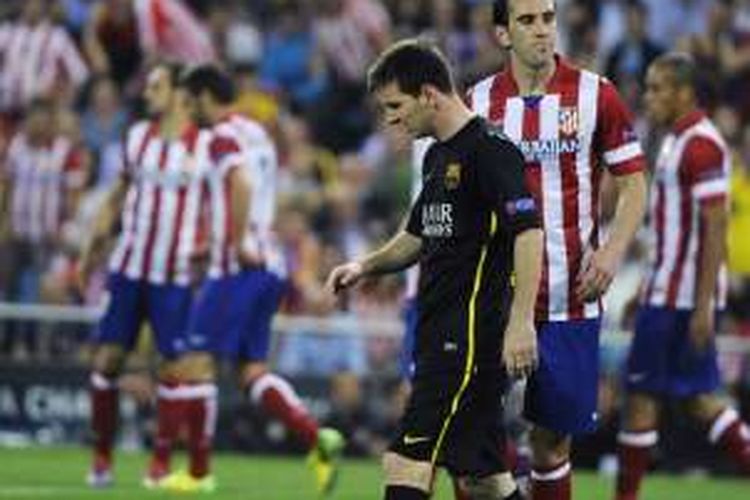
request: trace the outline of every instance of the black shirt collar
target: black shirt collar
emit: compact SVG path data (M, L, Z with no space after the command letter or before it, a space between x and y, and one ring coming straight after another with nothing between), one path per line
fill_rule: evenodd
M482 129L484 120L478 116L474 116L460 129L452 136L446 140L439 143L455 151L459 151L466 147L470 147L475 140L478 134Z

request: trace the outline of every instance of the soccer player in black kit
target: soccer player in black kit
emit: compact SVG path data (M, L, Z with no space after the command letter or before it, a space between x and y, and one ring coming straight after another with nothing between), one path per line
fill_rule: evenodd
M501 424L506 377L529 374L537 363L536 336L533 313L541 270L542 235L536 207L525 185L522 155L505 137L470 112L456 92L450 68L441 53L427 41L409 40L397 43L382 54L370 70L368 85L380 108L387 126L402 127L414 137L433 136L436 140L426 154L423 167L424 185L403 229L384 246L361 259L334 268L326 285L335 292L353 286L363 277L398 271L418 262L421 270L417 299L418 307L413 388L399 431L383 458L386 500L420 500L430 498L435 468L441 465L462 482L473 500L521 498L501 454L505 435Z

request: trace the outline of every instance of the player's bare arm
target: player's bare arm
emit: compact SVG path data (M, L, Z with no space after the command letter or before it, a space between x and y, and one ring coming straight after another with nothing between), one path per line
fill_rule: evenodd
M726 241L728 218L724 202L717 202L703 206L700 212L701 226L703 230L701 236L701 246L704 250L697 269L696 306L691 317L689 333L694 346L699 351L705 349L714 331L714 317L715 309L714 298L719 272L726 253Z
M576 294L583 300L592 301L603 295L607 290L636 233L642 222L645 213L647 190L645 176L641 171L614 178L617 195L617 205L608 240L601 248L591 252L585 257L579 276Z
M503 356L504 365L511 376L524 376L530 374L536 366L538 360L537 343L534 316L538 287L541 278L543 245L543 232L539 229L529 229L517 235L514 244L514 269L515 281L514 294L508 324L504 335Z
M78 269L78 282L80 287L85 288L93 271L99 264L105 253L106 244L123 209L126 194L130 184L129 176L121 175L117 179L107 194L98 211L92 226L92 231L85 240L82 246Z
M366 256L361 260L347 263L333 269L328 278L326 288L334 293L354 286L362 277L396 272L404 269L412 265L417 261L422 244L421 239L402 229L381 248Z
M248 226L251 202L251 182L248 168L243 165L237 165L228 172L229 177L231 204L231 213L233 241L240 263L244 266L250 266L257 263L251 257L247 255L243 248L243 244Z

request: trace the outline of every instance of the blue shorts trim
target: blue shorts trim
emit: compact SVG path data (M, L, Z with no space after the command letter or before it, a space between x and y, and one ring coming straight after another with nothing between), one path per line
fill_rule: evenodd
M247 270L231 276L206 281L197 294L187 329L188 333L186 339L190 351L209 351L220 357L248 361L266 361L269 351L272 319L279 306L287 284L275 274L264 270Z
M527 419L539 426L564 434L578 435L593 432L596 428L598 420L597 406L599 370L599 336L601 324L601 319L584 320L560 322L544 322L537 325L539 356L539 367L529 379L526 392L524 413Z
M414 356L416 330L418 314L417 305L417 300L414 298L405 301L402 313L404 328L404 334L402 342L402 348L399 359L399 366L402 377L409 380L413 378L415 369Z
M192 291L190 287L172 284L158 285L149 283L144 280L133 280L115 272L108 277L107 288L109 299L105 314L92 333L92 340L97 343L112 343L120 345L128 352L134 348L143 322L147 320L152 328L158 352L165 358L172 359L176 357L184 350L187 321L192 301Z
M713 392L719 387L720 381L716 348L712 339L705 352L696 352L689 339L689 327L692 310L680 310L658 307L642 306L637 314L634 338L631 345L626 366L625 384L628 391L658 394L680 398Z

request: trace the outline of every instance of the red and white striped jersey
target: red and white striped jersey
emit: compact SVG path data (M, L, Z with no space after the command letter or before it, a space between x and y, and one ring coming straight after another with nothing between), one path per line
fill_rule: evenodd
M644 285L642 300L649 305L681 309L692 309L695 305L697 278L702 252L702 224L700 216L701 207L713 203L727 204L728 199L731 155L717 128L701 111L694 111L680 120L671 132L663 139L657 159L650 194L649 209L650 265ZM715 298L716 307L722 308L725 304L727 284L726 268L722 268Z
M234 167L248 168L251 185L251 202L249 218L249 228L243 247L269 270L286 277L287 269L283 253L276 239L273 228L276 207L277 159L276 149L269 135L260 124L239 114L230 114L212 128L213 137L209 149L209 174L211 246L209 277L218 277L236 273L240 269L231 228L230 186L228 180L229 173Z
M173 283L181 285L189 285L191 278L191 260L195 252L199 235L199 223L205 176L200 164L195 158L208 146L210 135L192 126L178 139L166 139L160 136L158 122L140 122L130 128L124 141L124 174L130 182L122 217L122 231L110 260L110 271L122 273L130 279L144 280L156 284Z
M557 67L544 95L522 96L510 70L499 73L481 81L471 89L468 98L471 108L502 128L504 132L521 150L525 157L528 186L542 212L545 237L544 264L536 310L537 320L562 321L599 317L601 310L600 303L584 303L575 298L576 281L585 253L599 247L599 188L603 162L614 175L624 175L644 170L644 157L632 125L631 117L613 85L605 79L591 72L573 67L557 56Z
M6 23L0 26L0 109L15 110L25 107L33 98L46 95L61 82L67 82L75 88L79 87L88 77L88 70L70 35L62 28L45 21L33 26L23 23Z
M70 190L83 188L85 181L85 173L82 168L81 157L67 138L57 137L45 146L31 145L25 133L19 133L12 139L6 155L3 175L10 186L10 212L12 232L16 238L37 243L56 238L66 216L70 217L75 214L65 214L67 197Z

